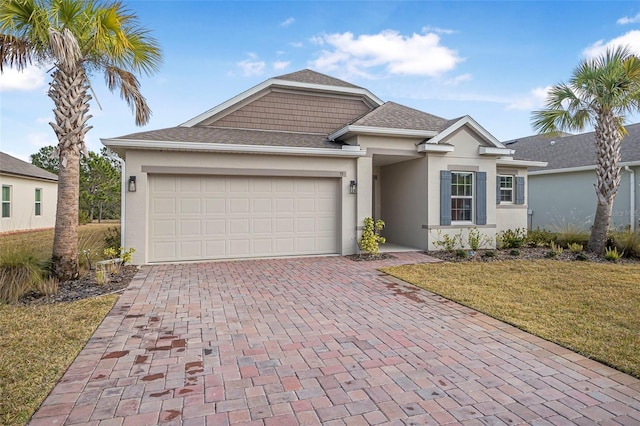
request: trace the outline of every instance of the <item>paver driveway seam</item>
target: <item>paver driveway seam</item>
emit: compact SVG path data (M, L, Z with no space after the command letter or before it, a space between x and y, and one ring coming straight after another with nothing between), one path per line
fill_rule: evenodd
M395 253L393 259L373 262L355 262L342 257L295 258L144 266L31 420L31 424L254 424L258 425L323 424L640 424L640 381L480 313L414 287L376 270L383 266L430 261L428 257L417 253Z

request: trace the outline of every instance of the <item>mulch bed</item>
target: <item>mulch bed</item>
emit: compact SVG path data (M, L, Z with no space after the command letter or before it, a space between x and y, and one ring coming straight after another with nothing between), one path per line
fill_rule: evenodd
M376 255L371 254L367 253L361 253L357 254L344 256L350 260L357 261L375 261L396 258L388 253L380 253Z
M139 269L136 265L127 265L122 267L117 274L110 274L108 283L104 284L99 284L96 279L96 271L94 270L76 280L60 283L57 294L48 296L32 292L25 295L20 298L19 303L23 305L71 302L87 298L123 291L129 284Z
M444 251L430 251L424 253L428 255L445 261L454 262L489 262L509 260L524 260L549 259L548 254L551 250L547 247L523 247L516 249L486 250L479 250L473 256L461 257L454 251L450 252ZM565 249L562 253L552 258L561 261L579 261L577 254ZM585 252L581 253L588 258L582 261L597 262L612 262L593 253ZM639 263L640 259L630 258L621 258L615 263ZM494 256L487 256L488 251L494 253Z

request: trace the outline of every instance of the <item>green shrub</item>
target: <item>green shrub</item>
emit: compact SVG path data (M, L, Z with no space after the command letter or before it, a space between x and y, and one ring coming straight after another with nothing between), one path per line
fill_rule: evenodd
M576 243L569 243L567 246L568 249L573 253L580 253L582 252L584 248L582 244Z
M624 252L620 253L618 252L617 247L612 247L614 248L606 248L605 251L605 259L615 262L621 258L624 254Z
M526 229L520 228L515 229L508 229L499 233L497 237L498 246L505 249L514 248L521 248L527 239L527 233Z
M483 256L488 258L492 258L496 256L496 252L492 250L489 250L485 252L484 251Z
M549 250L545 255L546 258L553 258L557 257L557 252L552 250Z
M629 229L625 229L627 230L613 232L611 235L612 245L617 248L620 252L624 252L628 257L640 257L640 232L634 232Z
M563 253L564 249L559 245L552 241L550 245L550 251L553 252L557 255L561 255Z
M556 225L554 231L555 229L555 242L561 245L566 247L570 244L575 243L586 245L589 239L589 232L582 227L578 225L571 223L564 223L561 225Z
M588 261L589 259L589 258L586 254L581 252L576 255L575 259L579 261Z
M488 236L483 234L476 228L469 229L467 240L469 248L474 251L478 251L481 247L486 246L484 247L491 245L492 239Z
M434 245L441 250L452 252L457 249L462 247L462 234L460 233L452 236L448 234L444 234L444 237L439 229L437 232L437 237L435 237Z
M42 259L38 258L33 247L29 245L26 241L16 244L5 244L0 247L0 301L14 303L22 296L31 291L42 292L57 291L57 287L54 282L50 282L43 267L47 263Z
M554 241L554 234L550 231L538 227L534 230L527 231L527 245L534 247L544 247L549 246L552 241Z
M512 256L516 256L514 257L520 256L521 253L519 249L511 249L509 253Z
M466 258L468 257L468 253L466 250L462 249L458 249L457 251L456 249L456 256L459 258Z
M379 252L379 244L384 244L387 240L378 234L384 229L385 224L381 219L374 222L374 218L368 217L364 219L364 226L361 238L359 242L359 246L361 250L371 255L377 255Z

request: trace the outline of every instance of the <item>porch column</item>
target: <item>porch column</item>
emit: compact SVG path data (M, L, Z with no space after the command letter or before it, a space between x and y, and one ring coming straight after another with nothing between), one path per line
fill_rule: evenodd
M357 180L357 195L356 216L357 238L358 242L361 237L365 217L373 217L372 206L372 180L373 172L372 157L361 157L357 159L357 170L356 174Z

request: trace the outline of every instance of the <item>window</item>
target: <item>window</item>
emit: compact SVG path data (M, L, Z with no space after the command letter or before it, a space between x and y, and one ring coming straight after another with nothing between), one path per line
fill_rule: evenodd
M42 189L40 188L36 188L35 191L35 216L41 216L41 203Z
M11 188L12 187L3 185L2 188L2 218L7 218L11 217Z
M473 190L474 186L473 182L474 174L471 172L451 172L451 220L461 222L473 222Z
M500 202L512 203L514 200L513 193L514 195L514 177L510 175L500 175L499 180Z

